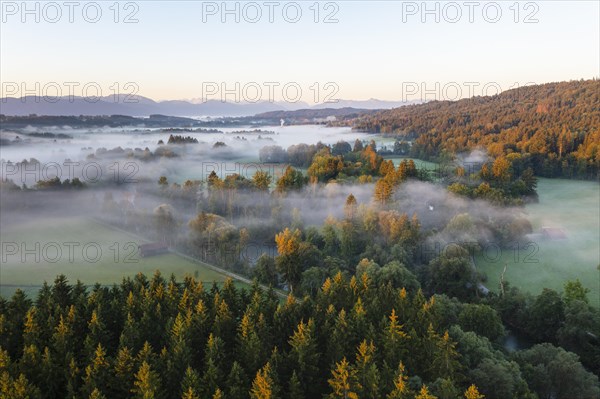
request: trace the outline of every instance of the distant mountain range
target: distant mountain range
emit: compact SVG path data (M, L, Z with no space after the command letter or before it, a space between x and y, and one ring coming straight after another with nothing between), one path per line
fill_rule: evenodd
M250 116L267 112L278 111L291 111L303 109L329 109L354 108L367 110L380 109L389 109L415 102L384 101L375 99L365 100L342 100L332 103L319 104L311 106L303 102L292 103L280 102L235 103L209 100L203 102L197 99L188 101L180 100L157 101L141 96L127 97L123 95L102 97L92 103L89 98L77 97L61 97L52 102L40 97L28 96L19 98L9 97L0 99L0 114L19 116L24 116L32 114L54 116L62 115L71 116L86 115L90 116L109 115L122 115L143 117L155 114L175 116L200 117L207 116Z

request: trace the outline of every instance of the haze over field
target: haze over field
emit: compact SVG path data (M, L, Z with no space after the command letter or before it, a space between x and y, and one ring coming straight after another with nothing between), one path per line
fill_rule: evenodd
M0 399L600 399L600 2L585 1L274 1L120 1L110 2L0 2Z

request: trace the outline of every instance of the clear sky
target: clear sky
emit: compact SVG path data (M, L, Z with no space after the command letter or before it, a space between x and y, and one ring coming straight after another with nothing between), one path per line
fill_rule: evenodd
M303 101L312 102L319 86L318 101L337 90L334 98L353 99L377 98L387 100L466 97L472 85L477 95L485 85L491 91L525 84L598 77L600 73L600 10L598 1L527 1L467 2L344 1L324 2L305 1L245 2L157 1L120 2L115 6L114 1L80 2L71 10L61 1L49 5L45 2L28 2L27 7L32 13L26 13L21 2L2 1L2 19L0 39L0 79L5 90L7 83L24 83L30 89L56 81L64 95L68 94L65 82L78 82L73 94L81 95L82 85L95 81L105 95L113 94L110 88L116 82L121 93L130 93L123 85L134 82L139 94L158 100L206 97L208 90L220 87L214 97L222 95L222 82L230 89L254 82L262 89L262 99L267 100L269 89L263 82L277 82L273 92L277 100L282 98L282 85L293 83L301 89ZM254 97L255 85L249 85L245 96ZM128 15L138 22L124 23ZM224 7L235 11L224 15ZM98 7L103 14L96 18ZM298 7L303 14L296 18Z

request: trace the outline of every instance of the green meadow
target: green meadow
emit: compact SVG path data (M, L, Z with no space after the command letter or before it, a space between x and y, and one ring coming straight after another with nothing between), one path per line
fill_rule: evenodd
M138 237L120 230L116 230L87 218L45 218L22 223L17 226L3 228L2 237L2 261L0 265L0 296L11 296L18 287L34 297L44 280L51 284L57 275L63 274L72 282L79 280L88 286L98 282L102 285L110 285L121 282L124 277L132 277L141 272L150 276L158 269L166 279L173 273L179 282L186 275L191 275L207 284L222 283L228 277L210 268L172 253L143 258L139 256L137 246L145 242ZM235 282L239 286L247 286L244 282Z
M502 251L498 260L491 248L487 257L479 253L475 259L477 267L487 275L488 279L486 286L496 292L499 288L500 276L506 263L507 269L504 279L522 290L536 294L540 293L543 288L551 288L561 292L566 281L579 279L590 292L588 296L592 304L600 307L600 272L597 268L600 263L600 185L596 182L540 178L538 184L539 203L527 205L525 209L536 233L543 227L561 228L566 235L566 239L549 240L533 234L530 245Z
M436 170L439 166L437 163L426 161L420 159L400 156L396 155L391 155L389 156L384 156L384 159L388 160L392 160L396 167L404 160L413 160L417 168L422 169L426 169L431 171Z

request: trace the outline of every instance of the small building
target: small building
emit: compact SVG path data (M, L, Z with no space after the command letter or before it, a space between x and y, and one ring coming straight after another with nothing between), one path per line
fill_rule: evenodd
M558 240L567 239L567 236L564 230L560 228L552 227L542 227L540 230L541 233L543 238L549 240Z
M163 242L153 242L155 243L144 244L138 245L139 253L141 257L146 257L160 255L168 252L168 245Z

